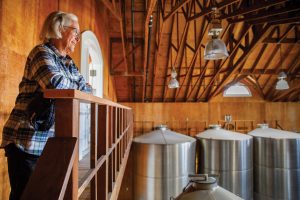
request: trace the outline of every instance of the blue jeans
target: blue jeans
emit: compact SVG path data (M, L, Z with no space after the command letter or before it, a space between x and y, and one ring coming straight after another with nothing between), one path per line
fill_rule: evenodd
M11 143L5 147L5 154L7 157L8 166L8 170L11 188L10 196L9 200L19 200L25 188L30 176L32 173L34 169L39 156L32 155L24 152L16 147L15 144Z

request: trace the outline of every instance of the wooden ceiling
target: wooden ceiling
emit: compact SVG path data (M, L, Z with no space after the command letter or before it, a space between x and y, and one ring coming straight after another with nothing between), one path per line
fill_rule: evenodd
M165 0L100 0L108 8L110 24L109 30L111 50L110 55L110 73L114 78L118 102L206 102L223 91L227 87L239 81L243 83L258 94L264 99L270 101L300 101L300 93L300 2L296 0L292 1L281 0ZM229 55L226 59L213 61L204 60L204 53L205 45L209 40L208 32L214 5L219 10L223 30L219 38L225 42ZM282 71L286 72L290 89L281 91L275 89L278 74ZM176 89L169 89L168 84L173 66L177 72L177 79L181 86ZM149 28L150 18L153 14L153 27Z

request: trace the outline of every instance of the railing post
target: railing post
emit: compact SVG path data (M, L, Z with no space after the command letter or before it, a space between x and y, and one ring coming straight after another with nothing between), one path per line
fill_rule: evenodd
M108 198L108 164L109 160L107 155L109 142L108 131L109 133L109 107L106 105L99 105L98 108L98 136L97 141L98 145L97 148L98 160L101 156L105 155L106 156L106 160L104 165L99 169L98 174L98 182L97 193L98 199L103 200L109 199Z
M98 146L99 145L97 141L98 129L98 106L96 103L92 103L91 106L91 143L90 148L91 146L90 153L90 167L95 170L97 163L98 158L98 154L97 150ZM91 196L91 200L97 200L98 198L97 192L98 178L98 174L96 173L91 182L91 192L90 190Z
M58 137L76 137L78 140L79 132L79 100L75 99L56 99L55 106L55 136ZM79 142L78 141L75 147L75 156L74 163L70 178L68 184L64 199L71 200L77 200L78 198L78 146Z

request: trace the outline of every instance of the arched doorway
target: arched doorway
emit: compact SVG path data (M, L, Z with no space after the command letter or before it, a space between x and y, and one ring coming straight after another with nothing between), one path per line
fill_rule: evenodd
M81 63L80 70L86 81L92 85L93 89L93 95L103 98L103 59L101 49L97 39L94 33L90 31L84 31L81 36ZM79 146L79 161L86 155L90 152L90 126L91 122L90 116L91 108L89 104L84 103L80 103L80 123Z
M93 93L94 95L99 97L103 97L103 59L101 49L97 39L95 35L92 31L86 31L82 33L81 42L81 68L80 66L81 74L83 75L87 82L91 84L94 90Z

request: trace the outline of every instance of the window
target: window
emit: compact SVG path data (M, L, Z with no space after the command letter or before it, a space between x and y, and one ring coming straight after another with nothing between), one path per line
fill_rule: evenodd
M224 97L251 97L252 95L252 94L249 88L245 85L239 82L235 84L226 89L223 94Z

